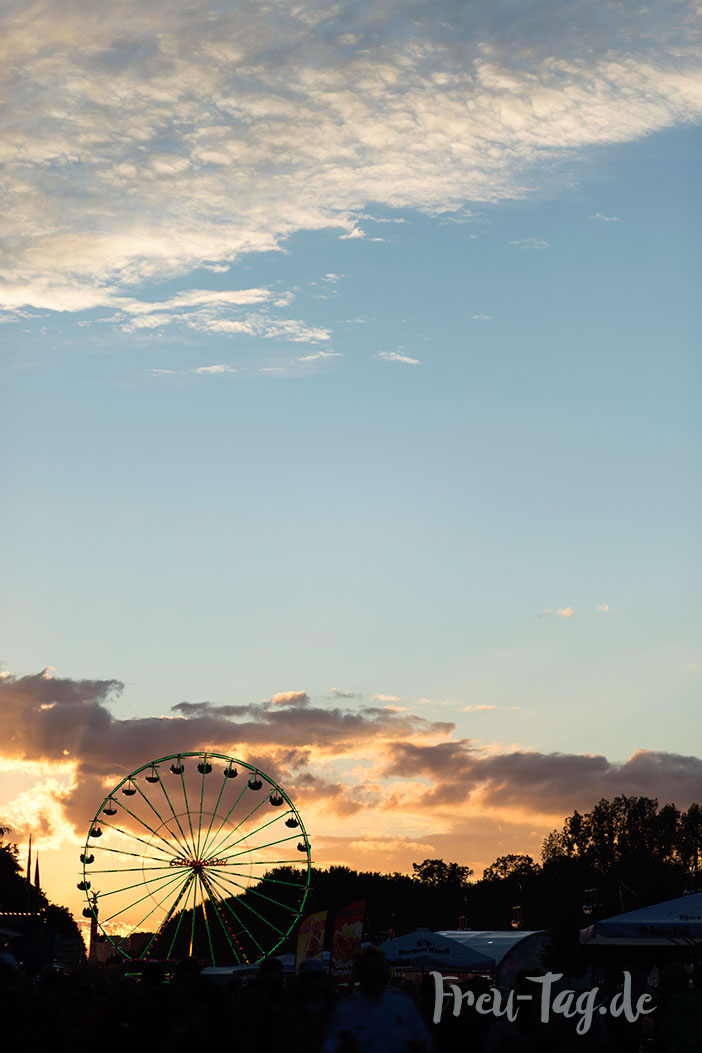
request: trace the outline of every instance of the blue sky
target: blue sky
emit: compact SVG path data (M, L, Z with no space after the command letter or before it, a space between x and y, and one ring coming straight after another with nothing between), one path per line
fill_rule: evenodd
M415 4L290 9L285 5L194 7L143 5L135 22L119 2L78 41L82 5L44 6L40 34L29 37L32 14L15 7L9 33L18 51L17 108L6 131L6 254L1 272L4 500L3 662L8 682L53 666L55 680L123 681L111 710L120 721L169 714L180 701L244 706L300 691L320 709L374 707L456 725L448 739L468 741L485 756L602 754L615 766L641 750L690 757L702 666L699 627L699 274L700 76L686 3L668 4L654 14L637 5L535 4L508 33L515 5L444 5L432 24ZM446 816L402 818L376 800L377 863L408 865L392 838L457 853ZM387 790L377 758L333 748L312 774ZM580 797L539 801L507 851L537 845L547 814L564 814L597 791L589 782ZM45 788L6 809L21 827L52 794ZM662 769L635 787L664 795L675 784ZM478 858L492 861L484 830ZM36 743L23 757L50 757Z

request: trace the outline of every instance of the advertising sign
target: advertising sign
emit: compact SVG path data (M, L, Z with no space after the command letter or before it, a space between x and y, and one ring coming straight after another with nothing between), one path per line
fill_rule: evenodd
M366 900L353 902L340 911L335 919L331 951L331 975L336 979L342 981L352 979L353 969L353 962L361 947Z
M302 921L298 933L296 957L296 973L302 961L310 959L322 960L324 940L327 916L327 910L308 915Z

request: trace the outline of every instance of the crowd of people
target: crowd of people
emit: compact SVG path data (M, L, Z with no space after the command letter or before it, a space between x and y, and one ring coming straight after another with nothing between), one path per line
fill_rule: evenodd
M59 1053L114 1053L128 1048L153 1053L157 1050L212 1049L243 1053L489 1053L702 1053L702 969L692 973L680 963L671 963L658 977L653 993L655 1010L633 1024L623 1017L596 1012L586 1033L576 1033L576 1017L554 1016L542 1023L537 1003L525 997L514 1019L476 1012L476 997L489 991L489 980L475 977L462 985L462 992L472 992L455 1016L449 1003L437 1014L435 982L429 974L415 979L392 977L381 948L364 947L355 962L355 984L336 986L319 960L304 961L295 976L285 976L279 959L265 959L252 975L217 984L203 974L198 960L183 958L170 973L158 962L146 962L136 974L115 965L98 970L87 962L69 975L49 968L29 978L9 954L0 955L0 1000L5 1048L41 1049ZM602 1005L614 991L601 990Z

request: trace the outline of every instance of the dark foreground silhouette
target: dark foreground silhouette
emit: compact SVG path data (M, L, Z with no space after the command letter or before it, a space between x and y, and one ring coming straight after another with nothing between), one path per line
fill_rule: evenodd
M381 949L369 946L357 958L354 985L336 987L318 962L306 962L295 977L285 977L279 960L264 960L253 976L220 986L202 976L199 961L183 958L168 977L159 962L148 962L139 976L126 973L123 965L98 970L86 964L69 975L48 968L32 978L24 973L9 954L0 954L0 1003L2 1007L4 1048L73 1053L111 1053L135 1047L141 1050L232 1049L242 1053L528 1053L702 1053L702 970L674 962L665 967L652 990L656 1011L633 1024L624 1019L596 1013L587 1034L576 1034L576 1020L553 1016L547 1024L540 1021L538 1003L522 1002L516 1020L479 1013L465 1004L455 1017L448 1003L435 1023L435 987L432 977L392 982ZM461 986L476 997L490 989L487 980L475 979ZM601 989L603 1000L616 993L617 977ZM515 995L528 989L527 977L519 977Z

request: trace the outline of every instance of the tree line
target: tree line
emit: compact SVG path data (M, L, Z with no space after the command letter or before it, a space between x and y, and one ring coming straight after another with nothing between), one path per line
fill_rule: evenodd
M499 857L476 878L471 867L440 859L427 859L412 864L412 874L360 871L344 866L311 869L311 885L304 912L328 911L327 947L331 938L331 924L337 912L354 900L366 900L366 937L374 943L425 926L430 929L550 929L555 947L577 944L577 930L597 919L702 889L702 806L693 803L685 812L670 803L659 807L656 798L618 796L611 800L602 799L589 811L570 815L543 842L540 861L518 852ZM0 910L26 910L27 883L20 871L16 846L0 840ZM302 881L302 875L293 868L279 867L266 874L256 892L274 894L276 881ZM51 913L53 922L68 936L77 932L68 910L50 904L41 891L38 905ZM294 934L280 951L294 949Z

